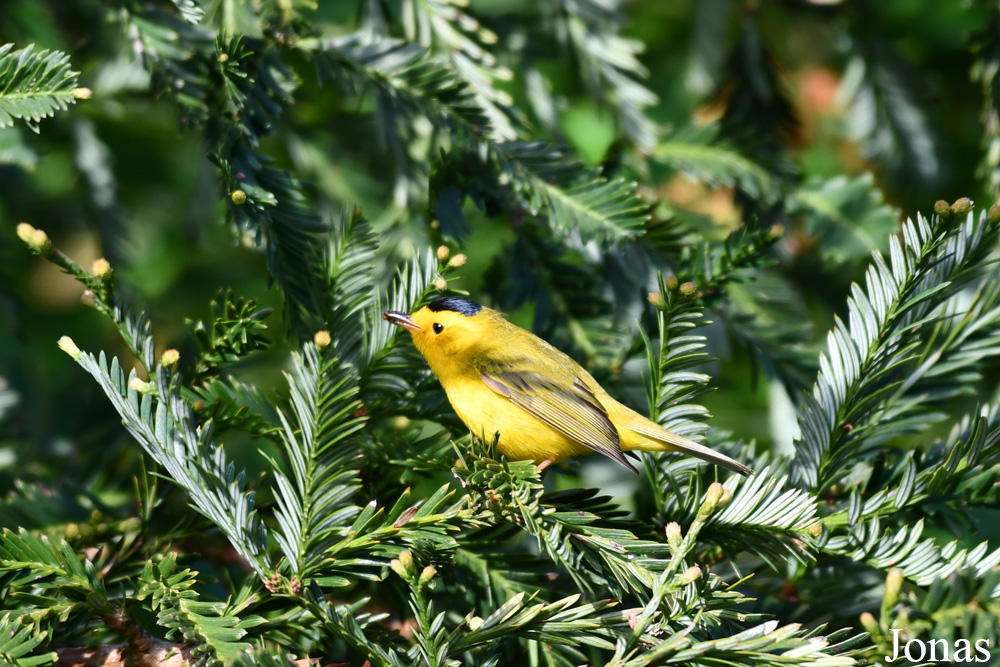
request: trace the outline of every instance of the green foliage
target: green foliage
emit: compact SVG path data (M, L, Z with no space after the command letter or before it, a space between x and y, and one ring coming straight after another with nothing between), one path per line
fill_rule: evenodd
M985 180L990 195L995 202L1000 196L1000 83L997 79L997 73L1000 68L1000 29L1000 8L990 4L988 18L974 36L974 49L977 58L972 71L973 78L979 81L983 90L983 100L982 121L984 130L982 140L984 154L977 174Z
M36 52L32 45L14 52L12 43L0 46L0 129L12 126L16 119L25 120L29 126L37 132L37 125L39 121L65 109L74 102L78 73L70 70L69 56L57 51L41 50Z
M803 438L797 454L797 476L812 489L824 490L839 476L858 449L877 446L893 436L925 428L935 415L920 415L962 389L962 385L937 386L935 393L920 391L919 382L938 363L949 365L946 350L935 348L934 341L921 345L944 314L950 298L966 283L975 278L1000 230L982 214L978 219L970 214L965 220L919 219L905 223L902 243L895 237L890 239L889 263L876 251L867 273L868 294L855 285L848 303L848 326L838 319L828 338L828 353L820 357L820 371L813 394L805 399L802 423ZM997 315L990 311L981 321L974 317L962 321L976 329L996 325ZM960 364L950 364L949 372L959 371Z
M22 528L16 533L5 528L0 543L0 566L4 571L14 575L7 584L14 587L29 583L42 590L58 590L62 596L68 593L82 596L103 591L103 584L92 566L86 567L64 539L55 544L45 537L35 537Z
M329 359L313 345L307 345L300 356L294 355L292 373L289 377L292 404L298 429L298 434L282 415L284 444L293 471L294 482L282 473L277 473L276 480L280 490L278 501L281 509L276 516L283 530L276 537L294 574L314 570L332 540L343 537L347 523L359 510L349 502L358 489L355 467L361 442L356 434L364 427L364 419L357 414L362 404L357 400L358 386L351 367L335 358Z
M245 628L264 621L259 616L240 619L236 615L249 599L227 604L197 600L198 594L192 589L196 582L196 573L189 570L176 572L176 556L172 553L158 563L147 562L138 579L139 586L135 599L142 601L149 598L151 610L157 613L157 623L165 630L168 639L180 639L192 645L191 657L199 664L210 665L231 664L250 648L249 644L239 641L246 633Z
M768 171L736 150L727 142L719 138L717 128L710 126L702 127L690 126L681 129L657 145L653 153L654 158L681 170L693 178L713 185L738 186L749 195L756 198L770 199L775 195L776 185L772 176Z
M270 309L257 309L255 301L235 296L228 290L211 303L211 324L207 325L201 321L188 323L199 350L199 357L194 370L195 379L199 380L218 375L223 366L237 361L257 350L266 348L269 342L262 332L268 327L264 321L270 313Z
M820 245L820 252L825 260L838 264L866 259L872 249L885 250L885 240L897 229L899 213L883 202L882 195L874 186L871 174L865 174L851 180L841 176L824 181L817 179L805 184L791 195L790 213L803 212L806 217L806 229L815 237Z
M942 167L939 136L920 100L920 75L903 58L878 29L878 18L863 5L853 19L866 26L856 32L858 43L845 72L840 94L850 109L851 134L868 157L883 163L890 177L900 180L912 177L916 183L931 183L940 179Z
M30 624L21 619L14 617L8 612L0 620L0 659L6 665L15 665L19 667L34 667L52 663L56 658L56 652L31 655L34 649L44 642L47 633L38 631Z
M83 649L117 652L130 664L177 654L185 664L272 667L309 662L400 667L525 664L536 666L689 664L839 666L883 663L895 629L918 638L998 640L1000 432L995 360L1000 352L1000 285L990 277L1000 234L1000 212L967 199L932 205L949 191L997 197L997 7L899 3L680 3L556 0L535 3L441 0L315 4L305 0L64 3L40 12L27 0L0 18L18 44L0 47L0 265L0 477L10 488L0 500L1 663L28 667L75 660ZM490 434L469 434L405 332L382 321L384 310L412 311L442 295L465 296L497 308L575 357L615 396L672 431L730 455L757 471L747 479L674 453L641 454L638 478L595 456L539 468L500 456ZM970 32L985 103L977 126L962 82ZM949 103L946 116L922 96L925 87Z

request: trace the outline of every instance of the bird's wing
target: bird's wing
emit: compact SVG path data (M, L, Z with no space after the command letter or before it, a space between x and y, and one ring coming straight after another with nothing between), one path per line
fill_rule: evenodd
M571 382L558 380L534 371L520 370L514 364L485 360L478 364L481 379L493 391L508 398L517 405L571 439L593 450L609 457L634 472L639 472L625 457L619 445L619 434L604 408L594 394L579 377L573 377Z

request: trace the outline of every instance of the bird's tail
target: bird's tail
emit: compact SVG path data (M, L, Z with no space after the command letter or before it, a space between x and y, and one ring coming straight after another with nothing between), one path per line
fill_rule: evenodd
M629 449L652 451L680 451L746 476L751 476L755 472L745 465L731 458L702 445L668 431L650 421L643 419L646 423L629 423L628 428L640 436L634 443L624 443L623 449L632 444Z

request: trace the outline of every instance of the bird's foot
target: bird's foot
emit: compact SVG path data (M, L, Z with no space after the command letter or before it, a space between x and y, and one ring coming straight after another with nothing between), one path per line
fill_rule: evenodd
M551 458L547 458L537 465L538 472L540 473L543 471L555 461Z

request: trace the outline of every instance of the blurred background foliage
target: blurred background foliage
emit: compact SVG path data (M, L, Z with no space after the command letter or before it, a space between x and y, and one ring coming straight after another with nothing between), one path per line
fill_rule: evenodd
M711 412L713 429L756 444L756 453L790 454L799 432L795 409L815 381L826 333L847 311L852 282L863 284L872 249L885 253L902 220L963 196L989 207L1000 192L1000 22L995 2L647 0L623 3L593 0L367 0L327 2L167 2L6 0L0 7L0 42L65 52L91 96L35 126L18 122L0 130L0 489L40 482L62 489L87 530L127 530L102 520L134 502L132 478L145 479L140 456L103 393L54 344L60 336L128 359L131 352L101 314L81 303L83 285L27 251L14 233L17 222L29 221L83 267L104 256L114 269L116 290L151 317L156 359L167 348L178 348L186 374L212 373L183 364L199 357L195 321L214 322L227 289L270 310L263 333L271 344L227 367L226 375L259 386L268 400L284 401L289 355L325 321L311 306L309 238L340 217L344 203L361 207L379 238L373 282L385 287L404 263L442 245L469 258L437 286L504 311L580 360L613 394L646 412L649 371L640 332L657 337L657 314L647 301L660 273L695 282L707 319L710 391L697 399ZM373 428L403 454L378 453L387 465L409 462L404 481L426 491L437 482L418 474L423 438L465 434L425 376L419 406L392 403ZM663 507L614 464L591 456L546 479L551 490L597 485L643 517L663 515ZM221 433L228 454L255 480L278 450L267 434L236 428ZM988 357L964 391L948 396L947 413L956 414L994 397L997 377ZM802 612L795 587L774 578L772 607L816 621L857 616L872 600L818 614ZM193 520L163 529L199 553L196 569L227 579L226 557L195 547L204 526ZM928 529L969 543L1000 536L995 510L974 510L971 523ZM900 436L891 442L908 451L948 433L948 423ZM305 202L291 213L265 199L280 188ZM5 527L44 521L17 508L8 503ZM448 71L420 70L424 51L407 50L414 43L430 49ZM361 34L402 40L403 47L370 47ZM362 482L374 497L385 491L370 470ZM265 160L298 183L266 172ZM185 499L176 493L163 501L181 508ZM292 230L276 244L269 229Z

